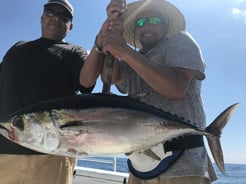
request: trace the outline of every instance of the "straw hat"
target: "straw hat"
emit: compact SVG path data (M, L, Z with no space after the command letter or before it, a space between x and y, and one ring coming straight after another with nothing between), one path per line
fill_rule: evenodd
M168 19L169 23L169 27L166 36L169 37L185 29L185 20L183 15L175 6L164 0L138 0L138 1L131 3L128 4L127 7L126 15L124 23L124 34L123 32L124 37L128 44L135 46L138 48L141 48L141 44L136 40L135 39L135 23L136 17L139 13L140 12L148 10L153 10L161 14L162 16L163 17Z

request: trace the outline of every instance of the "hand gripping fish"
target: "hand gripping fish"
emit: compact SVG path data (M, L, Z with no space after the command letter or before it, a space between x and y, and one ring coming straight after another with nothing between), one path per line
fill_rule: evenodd
M89 94L87 95L81 95L54 100L37 104L19 111L0 120L0 133L8 139L27 148L43 153L67 156L79 157L87 155L98 155L120 153L129 153L142 150L147 150L158 144L181 136L194 134L206 136L214 159L220 170L224 173L224 163L222 150L220 142L221 131L226 124L234 110L239 104L235 104L229 107L216 118L207 128L203 128L192 125L181 118L148 105L129 98L130 97L104 94Z

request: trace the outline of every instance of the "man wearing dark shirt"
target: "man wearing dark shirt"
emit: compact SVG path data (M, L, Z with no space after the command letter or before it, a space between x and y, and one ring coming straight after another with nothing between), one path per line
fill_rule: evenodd
M1 64L0 91L0 118L1 118L18 110L41 101L74 95L79 91L82 93L90 93L94 86L86 88L80 85L80 71L84 62L87 58L87 53L85 49L80 46L71 44L64 41L64 39L73 26L72 22L73 16L73 6L66 0L49 0L44 6L44 10L41 18L42 36L37 40L25 42L18 42L8 50ZM75 159L66 157L42 154L22 147L9 141L0 135L0 173L1 183L8 184L61 184L71 184L73 171L75 163ZM98 59L99 55L94 50L87 59Z

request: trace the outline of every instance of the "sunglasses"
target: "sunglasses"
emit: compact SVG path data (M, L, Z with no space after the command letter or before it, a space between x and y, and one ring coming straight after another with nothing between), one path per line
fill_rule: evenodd
M72 21L72 17L65 12L59 12L53 9L47 9L47 7L44 11L45 15L46 15L51 18L55 17L56 16L61 20L66 23L70 21Z
M157 17L152 16L154 17L141 18L136 21L136 25L141 28L142 27L147 23L151 24L152 25L156 25L160 23L161 22L161 18Z

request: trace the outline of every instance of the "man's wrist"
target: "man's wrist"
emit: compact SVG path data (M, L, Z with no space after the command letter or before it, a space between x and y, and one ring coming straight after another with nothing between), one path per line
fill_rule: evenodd
M103 54L102 48L99 47L97 43L97 37L99 36L96 36L94 43L94 45L95 49L98 54Z

